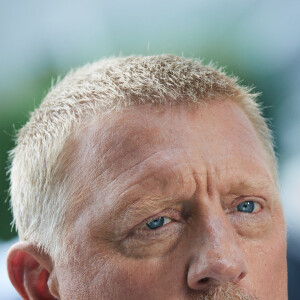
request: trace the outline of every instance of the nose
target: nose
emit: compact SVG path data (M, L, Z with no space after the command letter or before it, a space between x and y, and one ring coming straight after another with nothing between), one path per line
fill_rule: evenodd
M237 242L233 228L227 217L218 215L218 217L210 218L205 223L204 228L202 227L202 232L201 236L194 245L194 254L190 262L187 277L187 282L189 287L194 290L203 291L211 287L219 286L228 283L237 283L247 275L248 271L248 267L242 252Z

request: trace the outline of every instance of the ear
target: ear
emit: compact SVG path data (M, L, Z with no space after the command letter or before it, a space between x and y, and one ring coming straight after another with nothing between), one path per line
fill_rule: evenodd
M35 299L48 300L59 299L58 287L53 270L53 264L51 258L46 254L40 251L30 242L19 242L12 246L8 253L7 262L7 267L10 280L15 288L23 299Z

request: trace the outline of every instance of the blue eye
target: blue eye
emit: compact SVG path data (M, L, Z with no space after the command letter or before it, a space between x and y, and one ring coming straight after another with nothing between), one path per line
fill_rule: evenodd
M147 223L146 224L149 229L153 230L163 226L164 225L172 221L170 220L172 219L165 217L159 217L155 219L154 219Z
M253 213L256 209L256 212L259 208L259 204L253 201L246 201L241 203L236 207L236 209L237 211L247 213Z

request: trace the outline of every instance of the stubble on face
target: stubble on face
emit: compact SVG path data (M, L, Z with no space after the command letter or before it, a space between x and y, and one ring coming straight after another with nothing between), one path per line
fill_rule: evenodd
M191 300L259 300L256 296L252 295L250 295L243 289L232 283L229 283L228 285L220 287L212 288L200 294L194 291L192 291L189 295L188 299Z

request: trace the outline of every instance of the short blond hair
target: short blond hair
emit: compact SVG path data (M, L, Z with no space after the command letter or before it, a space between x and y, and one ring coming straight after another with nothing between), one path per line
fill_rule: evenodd
M143 104L150 105L156 105L183 103L204 103L219 98L227 98L237 103L244 111L252 123L257 134L270 159L273 170L276 177L276 161L273 149L272 135L263 117L255 94L248 89L239 85L236 78L227 76L222 70L203 65L199 60L188 59L171 55L121 57L104 59L70 72L65 78L53 86L39 107L32 113L29 121L18 133L16 146L11 152L12 163L10 176L11 184L11 200L15 224L21 240L28 240L40 247L54 259L64 255L64 234L65 218L68 207L67 181L62 177L57 179L57 174L64 174L58 171L60 167L58 159L68 139L93 118L129 107Z

